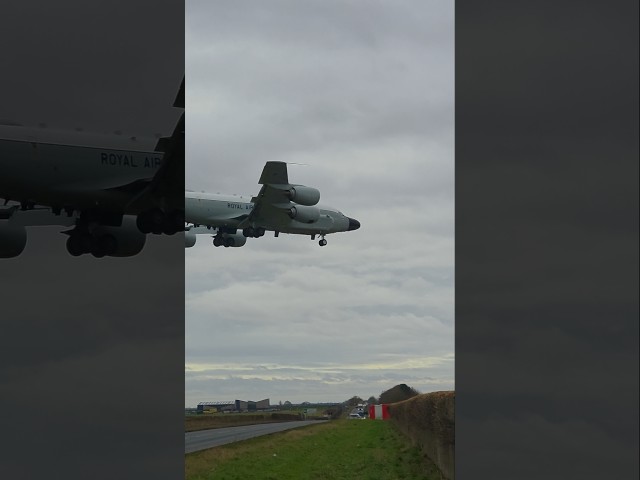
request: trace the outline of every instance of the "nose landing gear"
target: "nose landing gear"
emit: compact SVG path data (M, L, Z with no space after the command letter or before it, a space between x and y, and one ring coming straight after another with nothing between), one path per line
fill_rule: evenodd
M324 237L326 236L324 234L320 234L321 240L320 238L319 244L321 247L327 245L327 242ZM312 241L315 240L316 234L311 234L311 239Z

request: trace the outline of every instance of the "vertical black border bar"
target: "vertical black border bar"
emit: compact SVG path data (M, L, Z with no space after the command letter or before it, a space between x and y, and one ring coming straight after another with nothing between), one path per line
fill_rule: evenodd
M126 258L73 257L66 252L64 228L38 227L28 230L26 250L16 258L0 259L0 428L3 441L0 451L0 479L54 478L107 480L120 479L178 479L184 477L184 236L149 235L141 254ZM184 75L184 1L116 0L105 2L23 0L4 4L0 16L0 97L0 119L5 126L15 124L49 130L48 142L69 144L67 137L55 137L55 133L149 136L148 144L155 144L155 133L170 136L183 110L172 106ZM169 190L178 191L181 202L184 188L184 168L172 170ZM7 164L0 154L0 177ZM184 141L173 154L184 155ZM95 183L76 188L96 189Z
M603 2L457 1L456 11L456 475L459 480L486 478L496 479L637 478L638 472L638 2L634 0Z

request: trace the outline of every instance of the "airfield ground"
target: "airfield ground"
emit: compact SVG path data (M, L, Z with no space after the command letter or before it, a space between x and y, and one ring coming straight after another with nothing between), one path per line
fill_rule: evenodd
M228 414L194 415L185 416L185 432L217 428L279 422L292 421L316 418L309 416L305 417L299 412L287 411L281 412L250 413Z
M437 469L430 461L387 421L361 420L337 420L270 435L186 455L185 460L185 480L196 480L275 479L282 480L336 480L371 479L440 480L440 475Z

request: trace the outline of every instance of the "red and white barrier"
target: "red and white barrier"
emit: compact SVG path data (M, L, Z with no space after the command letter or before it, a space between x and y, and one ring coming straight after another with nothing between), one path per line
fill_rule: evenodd
M379 405L369 405L369 419L387 420L390 418L388 404L383 404Z

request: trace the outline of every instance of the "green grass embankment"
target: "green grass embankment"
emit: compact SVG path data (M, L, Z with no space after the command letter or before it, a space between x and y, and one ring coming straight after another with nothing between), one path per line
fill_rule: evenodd
M355 479L370 480L400 479L409 480L439 480L440 476L436 467L400 433L389 422L369 420L338 420L270 435L186 455L185 460L185 480L192 480L351 480Z

